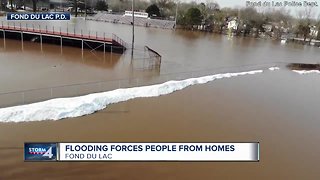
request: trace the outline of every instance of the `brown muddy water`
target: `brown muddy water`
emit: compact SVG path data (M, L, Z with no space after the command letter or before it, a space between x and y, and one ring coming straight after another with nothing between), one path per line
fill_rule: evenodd
M319 128L318 108L320 87L318 85L320 81L319 75L300 75L290 71L283 70L247 76L219 80L203 85L196 85L169 95L152 98L141 98L113 105L104 110L88 116L57 121L47 121L27 123L5 123L0 125L0 145L8 148L2 148L0 152L1 159L0 166L2 179L17 178L27 178L68 179L73 178L116 179L215 179L316 179L320 175L318 170ZM126 163L122 162L110 163L106 162L100 163L24 163L22 146L25 141L53 141L124 142L180 142L194 142L209 141L213 142L232 141L260 141L260 162L252 163L229 162L181 163Z
M42 53L38 43L24 42L22 50L22 45L19 41L11 40L7 40L5 44L2 38L0 40L0 58L1 62L0 71L0 84L1 82L0 92L6 92L39 88L60 86L68 84L74 84L109 80L116 79L149 76L158 76L162 74L200 70L211 68L230 67L268 63L280 62L293 63L316 63L320 62L320 53L319 48L292 44L282 45L277 41L265 40L249 38L234 38L231 40L224 36L208 33L184 31L175 31L151 28L136 27L135 39L136 39L137 54L144 54L142 47L147 45L154 49L162 55L162 60L161 67L156 69L151 69L145 66L148 62L142 60L138 60L131 61L129 49L125 55L109 54L104 55L100 52L86 50L82 59L81 50L76 48L64 47L62 53L59 46L51 45L44 45ZM106 32L106 37L111 37L111 33L115 33L127 42L131 43L131 26L125 25L115 24L91 21L85 21L80 18L65 22L27 22L21 21L22 26L27 26L30 28L33 23L35 28L40 24L42 28L52 29L53 25L57 29L62 26L62 31L73 31L75 26L79 32L81 28L84 33L90 31L93 35L97 31L99 36ZM8 22L1 19L5 25Z
M74 178L107 179L257 179L317 179L320 175L318 168L319 134L320 123L318 109L320 101L320 78L318 74L301 75L284 68L278 71L268 71L258 74L217 80L204 85L196 85L175 93L159 97L136 99L112 105L102 111L86 116L56 121L51 121L16 123L0 123L0 179L70 179ZM148 45L159 52L163 57L161 67L157 72L134 67L127 55L112 55L86 51L83 59L79 49L64 47L61 54L60 47L45 45L42 53L39 44L25 42L23 51L18 41L6 40L6 46L0 42L0 84L0 92L4 92L63 85L71 83L78 83L138 76L158 76L162 74L212 68L218 68L279 62L292 63L319 63L320 52L318 48L291 44L283 45L276 41L236 38L231 41L223 36L195 32L175 31L137 27L137 44ZM23 163L23 143L28 141L63 142L81 141L88 142L202 142L240 142L247 141L260 142L260 162L254 163L213 162L199 163L132 163L107 163ZM113 32L130 42L130 26L99 23L86 21L85 25L71 21L77 26Z

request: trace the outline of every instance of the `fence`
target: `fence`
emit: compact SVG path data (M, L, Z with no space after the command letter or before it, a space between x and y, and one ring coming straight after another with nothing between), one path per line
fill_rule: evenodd
M140 69L147 70L151 70L156 69L160 70L161 64L161 55L149 47L147 46L146 45L143 49L144 52L143 57L141 54L139 57L139 51L143 51L137 47L135 48L136 56L138 56L133 58L133 67L140 67Z
M107 81L91 82L87 83L67 85L54 87L34 89L12 92L0 93L0 108L31 103L38 102L55 98L72 97L94 93L103 92L117 89L122 88L127 88L139 86L144 86L163 83L170 80L182 80L195 77L199 77L209 75L221 73L237 72L253 70L262 69L266 69L272 66L283 66L287 63L278 62L276 63L270 63L255 65L248 65L232 67L223 67L217 68L207 69L196 71L181 72L164 74L157 76L153 76L135 77L127 79L119 79Z
M135 45L133 50L133 54L131 54L132 52L132 44L128 44L130 43L126 44L129 50L127 53L131 60L132 66L135 70L160 70L161 65L161 61L162 57L159 53L147 46L143 46Z

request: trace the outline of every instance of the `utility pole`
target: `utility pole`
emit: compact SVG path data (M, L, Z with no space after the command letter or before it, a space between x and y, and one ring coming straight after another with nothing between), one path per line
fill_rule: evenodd
M78 11L78 4L77 0L74 0L73 3L74 3L74 7L75 17L77 17L78 13L77 9Z
M132 52L131 53L133 57L134 43L134 0L132 0Z
M177 17L178 9L178 5L179 1L177 1L176 6L175 19L175 28L176 30L177 22Z
M84 1L85 5L85 21L87 16L87 11L86 0Z

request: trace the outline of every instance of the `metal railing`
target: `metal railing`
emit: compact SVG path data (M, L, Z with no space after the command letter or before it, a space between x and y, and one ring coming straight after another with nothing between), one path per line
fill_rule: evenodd
M126 47L126 42L116 35L112 33L99 32L99 31L86 30L73 27L74 28L66 27L56 26L42 25L38 24L18 23L13 22L11 24L8 20L7 24L2 21L0 24L0 29L5 30L9 30L20 31L26 33L36 33L60 36L70 37L77 38L94 40L99 41L107 41L111 42L114 41L120 45Z
M126 48L128 47L126 42L116 35L114 34L112 34L112 40L116 42L122 46Z
M268 63L256 65L248 65L232 67L225 67L206 69L194 71L171 73L164 74L157 76L150 76L136 77L125 79L118 79L106 81L91 82L78 84L65 85L53 87L32 89L20 91L0 93L0 108L19 105L27 104L57 98L72 97L94 93L103 92L117 89L122 88L128 88L133 87L150 85L163 83L170 80L182 80L190 78L199 77L221 73L240 72L260 69L265 70L272 66L277 66L282 67L288 63L278 62L276 63Z

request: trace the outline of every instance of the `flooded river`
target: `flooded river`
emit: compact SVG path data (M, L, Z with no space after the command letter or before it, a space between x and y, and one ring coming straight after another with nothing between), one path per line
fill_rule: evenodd
M320 124L318 115L320 84L319 74L311 74L301 75L282 66L278 71L266 71L260 74L249 75L216 80L204 85L196 85L171 94L159 97L136 99L108 106L105 110L86 116L55 121L50 121L15 123L0 123L0 179L40 178L67 179L78 177L100 179L251 179L315 179L320 176L317 166L319 145L319 130ZM139 46L147 45L158 51L163 56L160 69L152 71L134 67L127 54L122 55L85 52L85 58L82 58L80 49L64 47L61 54L59 46L45 45L41 53L39 44L25 42L22 51L20 41L6 40L6 46L0 42L0 84L0 92L15 91L23 89L38 88L120 78L151 76L161 76L168 73L184 72L217 68L242 72L241 66L251 65L259 69L261 64L283 63L319 63L320 48L292 44L282 45L276 41L245 38L234 38L230 40L224 36L195 32L175 31L137 27L136 42ZM23 143L32 141L61 142L122 142L235 142L260 142L260 163L223 163L219 162L201 163L76 163L23 163ZM108 32L115 32L126 41L130 41L131 26L88 21L81 25L74 21L67 26L75 26L84 28L104 30ZM49 178L48 169L51 173Z
M142 47L147 45L154 49L162 55L161 67L155 70L142 65L149 62L138 59L131 61L129 49L125 55L111 54L105 55L101 52L86 50L82 59L81 49L68 47L63 47L62 52L59 46L44 44L42 53L38 43L24 42L22 51L22 44L15 40L6 40L0 39L0 57L1 61L0 72L0 84L1 82L0 92L4 92L58 86L72 84L101 81L114 79L138 77L145 76L158 76L162 74L200 70L211 68L232 67L247 65L253 65L265 63L283 62L316 63L320 61L320 53L319 48L292 44L282 45L278 41L266 40L261 40L250 38L234 38L230 40L225 36L215 34L207 33L185 31L179 30L175 31L151 28L136 27L136 34L135 34L137 53L143 54ZM53 26L57 30L61 27L62 31L74 32L74 27L78 28L76 32L82 31L84 33L97 34L101 36L111 37L111 33L115 33L124 40L129 43L131 42L131 26L125 25L115 24L91 21L85 21L81 18L65 22L60 21L47 23L31 22L21 22L21 26L36 27L51 29ZM9 25L14 25L11 21ZM9 23L5 20L4 24Z

